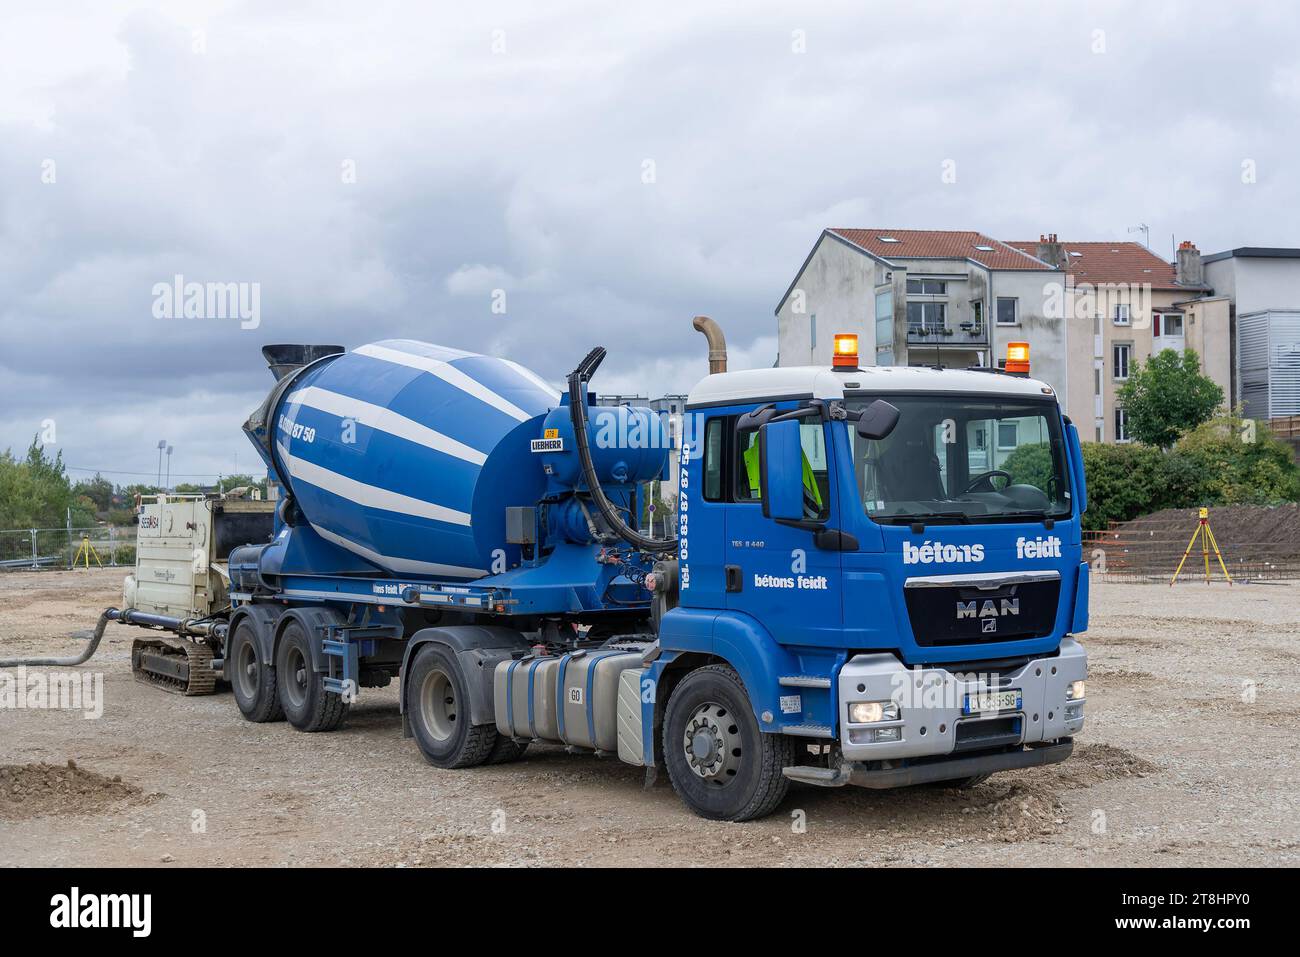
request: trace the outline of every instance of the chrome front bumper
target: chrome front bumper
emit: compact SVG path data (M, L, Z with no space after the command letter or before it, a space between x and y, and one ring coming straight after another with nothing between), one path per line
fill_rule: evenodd
M1064 639L1056 656L1035 658L1013 672L1001 675L965 672L955 673L942 666L909 669L890 653L857 655L842 667L838 680L840 747L845 762L882 761L948 755L961 759L968 752L1059 741L1074 736L1083 728L1085 699L1066 700L1066 688L1087 675L1087 653L1073 638ZM897 720L855 724L848 719L851 702L890 701L900 705ZM966 702L969 695L1017 690L1020 705L996 712L967 713Z

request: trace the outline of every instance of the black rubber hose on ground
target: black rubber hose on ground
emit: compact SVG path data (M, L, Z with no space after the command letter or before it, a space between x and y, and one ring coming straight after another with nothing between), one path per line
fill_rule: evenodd
M93 634L80 654L67 657L9 658L0 659L0 667L41 666L54 666L59 667L80 665L89 659L95 652L103 636L106 626L110 620L116 620L120 613L118 609L109 607L103 611L94 630Z
M638 549L654 553L670 552L676 548L676 538L656 539L645 536L628 526L606 496L596 474L589 444L586 398L586 384L606 355L604 347L595 347L568 377L571 421L584 478L594 501L602 515L616 534Z

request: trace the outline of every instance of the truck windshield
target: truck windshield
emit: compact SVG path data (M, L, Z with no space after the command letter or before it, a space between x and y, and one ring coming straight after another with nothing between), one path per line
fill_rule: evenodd
M900 418L893 432L883 440L864 440L850 427L855 477L864 507L873 520L882 522L973 523L1069 516L1071 509L1061 418L1055 402L1010 397L918 394L849 398L848 408L859 409L880 397L899 408Z

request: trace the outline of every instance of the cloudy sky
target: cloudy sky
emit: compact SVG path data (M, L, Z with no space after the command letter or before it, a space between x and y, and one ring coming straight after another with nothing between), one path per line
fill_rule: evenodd
M258 351L267 342L337 342L348 346L402 336L516 358L557 383L595 343L611 350L595 386L609 392L685 391L706 370L704 344L688 320L705 312L724 324L736 368L775 360L775 304L823 226L978 229L1001 238L1134 239L1127 227L1147 222L1154 251L1169 257L1172 235L1212 252L1240 245L1299 245L1300 15L1290 3L817 3L564 3L50 3L6 10L0 37L0 447L24 448L48 420L69 466L104 470L120 483L154 474L159 438L174 444L173 478L250 469L255 455L238 427L272 382ZM180 274L187 282L244 283L259 293L259 322L158 316L156 286Z

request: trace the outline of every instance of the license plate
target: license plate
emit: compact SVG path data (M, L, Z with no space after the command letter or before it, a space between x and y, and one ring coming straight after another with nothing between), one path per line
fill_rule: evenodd
M966 695L963 711L964 714L995 712L1010 710L1019 710L1022 705L1022 700L1020 690L1012 690Z

